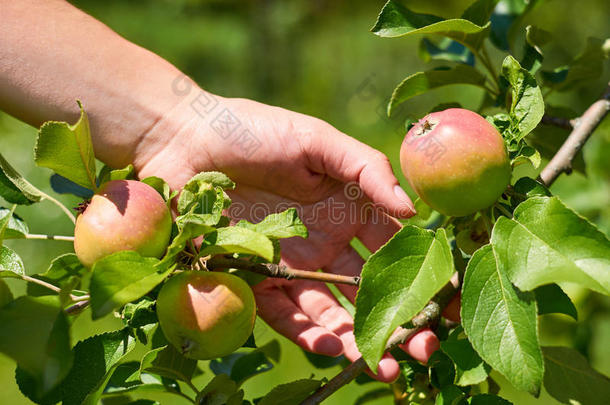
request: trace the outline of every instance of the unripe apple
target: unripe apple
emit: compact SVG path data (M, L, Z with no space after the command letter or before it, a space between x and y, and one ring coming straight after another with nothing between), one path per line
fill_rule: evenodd
M172 224L171 214L167 205L162 197L155 189L144 183L133 180L115 180L105 183L93 197L76 220L74 247L77 256L84 266L90 267L98 260L113 253L126 250L133 250L146 257L161 257L164 253L169 242Z
M502 137L495 127L479 115L469 110L455 108L429 114L420 120L408 132L401 147L400 158L402 170L410 185L420 198L432 208L447 216L464 216L491 206L508 186L511 175L511 168L507 152Z
M252 332L256 316L256 306L253 292L243 279L228 273L204 271L187 271L172 277L164 284L157 298L157 314L161 328L168 341L172 344L186 357L199 360L213 359L231 354L245 343Z

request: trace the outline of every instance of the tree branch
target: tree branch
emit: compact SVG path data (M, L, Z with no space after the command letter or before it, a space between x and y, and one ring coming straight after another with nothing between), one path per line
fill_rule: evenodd
M593 103L578 120L573 130L564 143L555 155L542 171L539 177L540 181L548 187L556 180L559 175L565 172L569 174L572 169L572 161L602 120L610 110L610 82L602 98Z
M556 126L564 129L571 130L577 125L578 119L572 119L572 120L560 117L551 116L546 114L544 114L541 120L541 124Z
M422 329L439 319L441 313L441 309L445 307L458 290L452 283L448 283L439 292L433 300L424 307L411 321L412 328L405 328L399 327L390 338L386 345L386 351L390 350L403 343ZM350 382L367 369L367 365L364 359L361 357L343 369L343 370L301 403L300 405L315 405L320 403L342 387Z
M358 286L360 282L360 277L356 276L349 276L320 272L291 269L284 265L268 263L255 263L245 260L232 258L221 256L215 256L207 261L206 266L209 270L234 268L253 272L264 275L268 277L290 279L304 279L337 284L344 284Z

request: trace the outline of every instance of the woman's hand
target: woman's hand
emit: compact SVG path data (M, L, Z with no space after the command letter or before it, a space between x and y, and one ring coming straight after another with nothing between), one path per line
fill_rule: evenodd
M165 179L177 190L196 173L207 170L217 170L228 174L238 185L230 194L233 204L230 214L234 219L246 219L257 222L270 213L295 206L309 230L309 239L294 238L282 241L282 261L289 267L348 275L359 275L364 261L349 243L356 236L370 251L375 251L400 229L400 223L391 216L406 218L415 213L412 203L399 185L385 155L337 130L325 122L308 116L242 99L226 99L193 89L185 99L151 130L137 148L135 163L140 176L156 175ZM267 279L254 287L260 316L276 330L308 351L333 356L344 354L352 361L360 356L354 340L352 318L323 283L312 281ZM417 334L404 347L414 358L425 362L438 345L438 340L430 330ZM397 362L387 354L380 362L377 378L384 381L395 380L399 371ZM339 285L339 290L353 303L356 287Z

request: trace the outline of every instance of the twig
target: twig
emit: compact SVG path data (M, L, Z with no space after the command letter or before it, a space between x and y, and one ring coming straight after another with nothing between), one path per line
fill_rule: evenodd
M386 345L386 351L390 350L406 341L422 329L428 326L439 318L441 313L441 309L445 307L450 300L457 292L457 288L452 284L448 283L439 292L433 300L429 303L412 319L411 323L413 327L408 329L399 327L395 333L391 336ZM367 369L367 365L364 359L361 357L343 369L343 370L301 403L301 405L315 405L320 403L342 387L350 382Z
M284 265L266 263L264 264L250 262L245 260L220 256L216 256L207 261L206 267L211 270L233 268L254 272L269 277L289 279L304 279L337 284L345 284L358 286L361 278L357 276L349 276L320 272L291 269Z
M90 301L88 300L83 300L77 302L64 310L69 315L74 315L79 313L83 310L89 305Z
M41 240L54 240L71 242L75 241L73 236L60 236L56 235L34 234L28 234L24 236L26 239Z
M29 282L34 283L49 289L59 294L61 293L61 289L58 287L54 285L39 279L25 275L21 274L23 275L20 275L21 279L27 282ZM84 298L70 294L69 296L71 300L77 302L82 300Z
M577 125L577 119L572 119L572 120L560 117L551 116L546 114L544 114L541 120L541 124L556 126L564 129L571 130Z
M555 155L542 171L539 177L542 183L548 187L554 182L561 173L570 173L572 169L572 161L602 120L606 115L610 109L610 82L603 96L589 107L581 117L569 136Z

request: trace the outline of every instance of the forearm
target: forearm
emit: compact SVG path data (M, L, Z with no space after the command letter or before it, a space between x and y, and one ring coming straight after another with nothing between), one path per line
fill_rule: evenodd
M142 138L166 113L177 105L181 98L172 91L172 82L181 74L176 68L158 56L122 38L106 26L62 0L0 0L0 109L34 126L48 120L63 120L75 123L79 113L76 100L81 100L89 116L96 156L107 164L117 167L131 163Z

